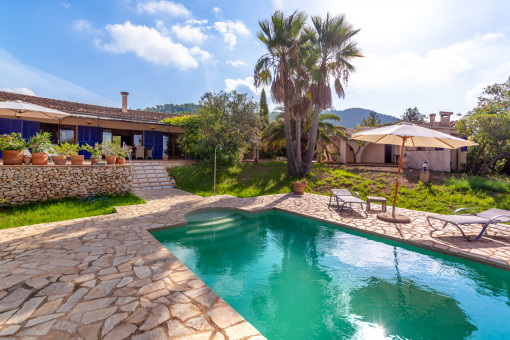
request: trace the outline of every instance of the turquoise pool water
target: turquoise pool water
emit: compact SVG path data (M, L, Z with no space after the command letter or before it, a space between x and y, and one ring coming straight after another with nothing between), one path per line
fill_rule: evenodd
M153 232L155 237L265 336L270 339L510 339L510 272L370 236L327 224L276 211L252 215L229 211L206 211L186 216L190 224L184 227Z

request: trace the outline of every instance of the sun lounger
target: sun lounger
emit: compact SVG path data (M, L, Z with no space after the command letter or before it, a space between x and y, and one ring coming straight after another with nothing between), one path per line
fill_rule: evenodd
M350 204L349 205L352 209L352 204L360 204L361 206L362 211L363 209L363 204L366 204L366 202L360 198L359 193L355 192L357 196L357 197L350 193L349 190L345 189L331 189L330 199L329 204L331 204L331 201L332 197L335 197L337 204L337 208L339 212L340 213L341 213L345 205L346 204ZM341 205L339 204L342 203Z
M431 215L426 218L431 227L437 230L442 230L450 223L459 229L465 239L472 241L478 240L484 233L489 226L489 225L497 223L503 223L510 222L510 211L499 209L491 209L480 213L468 208L459 208L450 215ZM481 224L482 228L479 234L475 238L466 236L461 226L466 225L470 225L473 224ZM430 221L434 219L445 223L439 228L434 227ZM473 214L466 214L456 215L459 211L469 210Z

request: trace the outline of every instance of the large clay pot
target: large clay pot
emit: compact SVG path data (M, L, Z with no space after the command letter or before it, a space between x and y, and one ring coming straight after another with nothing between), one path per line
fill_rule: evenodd
M294 194L299 195L304 195L304 190L307 185L307 182L305 181L303 182L293 182L293 186Z
M91 166L92 165L93 165L99 162L100 159L95 157L90 157Z
M23 150L4 150L2 151L3 155L3 164L6 165L22 165L23 161Z
M84 155L71 155L71 164L74 165L83 165L84 159Z
M106 160L106 163L109 165L115 164L116 160L116 156L105 156Z
M36 152L32 153L32 164L35 165L47 165L48 163L48 154L46 153L34 153Z
M53 161L55 165L65 165L66 163L66 158L68 157L64 156L53 156Z
M117 157L116 160L116 164L125 164L125 158L119 157Z

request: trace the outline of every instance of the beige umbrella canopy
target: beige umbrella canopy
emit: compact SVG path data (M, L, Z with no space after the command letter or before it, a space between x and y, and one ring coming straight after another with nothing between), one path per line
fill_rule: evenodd
M20 101L5 101L0 103L0 117L14 118L25 119L49 119L58 120L72 115L64 112L34 104L24 102Z
M415 125L407 122L403 122L395 125L372 129L355 133L351 137L352 139L365 141L377 144L401 145L401 153L395 190L392 214L382 213L377 215L380 219L393 222L409 222L410 220L407 216L395 215L395 208L403 155L405 146L416 147L434 147L450 149L455 149L466 146L478 145L477 144L457 137Z

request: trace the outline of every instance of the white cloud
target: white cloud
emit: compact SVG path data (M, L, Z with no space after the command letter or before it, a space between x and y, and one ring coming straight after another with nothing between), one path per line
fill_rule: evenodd
M14 89L8 88L0 88L0 92L1 91L16 93L26 95L34 96L35 94L32 90L25 87L20 87L22 88L12 88Z
M204 25L208 23L208 20L206 19L202 20L190 19L186 21L186 25L187 24Z
M0 48L0 88L7 89L11 89L15 92L32 95L35 93L40 96L64 100L68 100L108 106L116 106L119 104L113 101L75 84L57 77L53 75L24 64L6 51Z
M62 2L62 4L63 8L68 9L71 7L71 4L67 2Z
M213 13L217 16L218 16L222 13L222 9L218 7L214 7L213 9Z
M243 22L239 20L233 21L228 20L224 22L219 21L214 24L214 28L223 35L224 39L228 46L231 50L236 46L237 42L237 36L247 36L251 34L248 29Z
M247 65L247 63L243 61L239 60L227 60L226 63L234 67L248 66Z
M78 20L74 21L73 25L73 29L79 32L82 32L92 34L96 34L101 32L101 30L93 27L92 26L89 21L85 20L81 19L83 20Z
M254 84L254 78L252 77L247 77L243 79L239 78L237 79L225 79L226 91L231 91L235 90L239 92L247 93L250 92L257 95L261 92L261 89L257 89Z
M177 38L182 41L190 43L198 44L202 44L209 36L204 33L204 28L199 26L194 26L190 23L191 24L177 24L172 26L172 31Z
M142 2L138 3L137 8L138 13L146 13L154 15L161 14L167 14L178 17L190 17L191 13L184 5L177 3L171 1L162 0L158 1L152 1Z
M185 70L198 67L198 63L197 58L202 61L208 60L212 57L210 53L202 50L196 46L190 49L178 43L174 43L170 37L166 36L156 29L141 25L133 25L128 21L123 24L107 25L105 28L112 38L111 42L103 45L103 48L109 52L118 54L130 52L135 53L138 57L156 64L165 65L171 65L181 70Z

